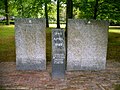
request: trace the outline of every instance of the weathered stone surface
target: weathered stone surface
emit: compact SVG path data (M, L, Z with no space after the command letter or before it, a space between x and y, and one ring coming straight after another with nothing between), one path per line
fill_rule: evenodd
M42 70L46 69L46 51L45 53L46 47L46 41L45 24L45 19L41 19L25 18L20 18L15 20L15 30L16 46L16 65L18 70Z
M65 39L64 30L62 29L52 29L52 78L64 78L65 70Z
M90 21L84 20L75 20L69 19L68 22L68 37L67 60L67 70L98 70L105 69L106 61L107 46L108 38L108 29L109 23L107 21L91 20Z

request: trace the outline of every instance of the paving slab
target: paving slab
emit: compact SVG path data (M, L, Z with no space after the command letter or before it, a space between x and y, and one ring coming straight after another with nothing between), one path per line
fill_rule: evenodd
M47 68L47 70L43 71L20 71L16 70L16 66L15 62L1 62L0 65L0 88L1 88L9 90L13 89L17 90L21 89L26 90L114 90L114 85L120 84L120 63L116 62L107 61L107 65L105 70L97 71L66 71L64 79L52 79L51 76L51 63L48 63Z

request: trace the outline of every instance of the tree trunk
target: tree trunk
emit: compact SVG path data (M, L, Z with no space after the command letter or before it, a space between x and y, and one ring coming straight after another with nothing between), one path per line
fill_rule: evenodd
M71 0L67 0L66 4L67 3L66 18L66 33L65 34L67 38L67 25L68 19L72 19L73 17L73 1Z
M18 0L19 4L18 7L17 11L18 9L18 13L19 17L24 17L23 4L23 0Z
M9 22L9 17L8 4L8 0L5 0L5 11L6 21L6 25L7 25L11 24Z
M45 3L45 11L46 23L46 27L49 27L48 16L47 4L47 0Z
M19 0L21 1L21 17L25 17L23 7L23 0Z
M67 0L66 4L67 3L66 18L66 31L65 34L67 38L67 25L68 19L72 19L73 17L73 1L71 0ZM67 42L67 41L66 40L66 42ZM67 43L66 44L67 46Z
M57 28L60 28L60 24L59 13L59 0L57 0Z
M66 18L66 29L65 33L66 41L66 48L67 46L67 35L68 37L67 32L68 31L67 28L68 24L67 26L68 20L68 19L72 19L73 17L73 1L71 0L67 0L66 4L67 3ZM67 47L66 49L66 62L67 60Z
M67 0L67 18L73 18L73 1L71 0Z
M95 3L94 10L94 14L93 19L96 19L97 17L98 5L99 0L96 0Z
M73 17L73 1L71 0L67 0L66 4L67 3L66 18L66 30L65 35L67 38L67 25L68 19L72 19ZM67 41L66 40L66 42L67 42ZM67 43L66 44L67 46Z

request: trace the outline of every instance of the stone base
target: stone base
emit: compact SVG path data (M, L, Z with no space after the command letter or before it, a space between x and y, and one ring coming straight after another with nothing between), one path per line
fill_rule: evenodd
M16 67L17 65L16 69L19 70L46 70L46 64L43 60L43 62L41 62L41 59L36 59L37 61L35 63L33 59L32 61L27 59L26 60L26 62L22 62L23 61L19 59L16 63ZM25 61L25 59L23 59L24 61Z

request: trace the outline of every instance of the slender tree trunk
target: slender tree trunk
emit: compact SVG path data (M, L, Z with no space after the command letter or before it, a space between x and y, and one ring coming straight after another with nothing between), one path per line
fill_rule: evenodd
M67 38L67 27L68 19L72 19L73 17L73 1L71 0L67 0L66 4L67 2L67 6L66 10L67 8L66 13L66 31L65 34ZM66 44L67 46L67 43Z
M67 6L66 10L67 8L66 13L66 38L67 36L67 25L68 19L72 19L73 17L73 1L71 0L67 0L66 4L67 2Z
M24 15L23 4L23 0L21 0L21 13L22 17L26 17Z
M96 19L97 17L98 5L99 0L96 0L94 8L94 14L93 19Z
M18 10L19 17L24 17L23 4L23 0L19 0L18 3L19 1Z
M6 21L6 25L7 25L11 24L9 22L9 17L8 4L8 0L5 0L5 11Z
M57 28L60 28L60 24L59 13L59 0L57 0Z
M66 39L66 48L67 46L67 35L68 37L67 33L68 29L67 30L68 24L68 19L72 19L73 17L73 1L71 0L67 0L66 4L67 2L67 6L66 10L67 8L66 13L66 29L65 33ZM66 62L67 60L67 47L66 49Z
M46 0L45 5L45 11L46 23L46 27L49 27L48 16L47 4L47 0Z
M65 31L66 39L66 46L67 44L67 27L68 19L72 19L73 17L73 1L71 0L67 0L66 4L67 3L66 18L66 33Z
M73 18L73 1L71 0L67 0L67 18Z

